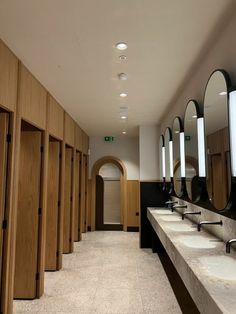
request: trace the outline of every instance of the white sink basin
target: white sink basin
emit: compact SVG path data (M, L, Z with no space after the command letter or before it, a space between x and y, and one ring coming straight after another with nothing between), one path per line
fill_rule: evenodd
M188 247L193 248L201 249L208 248L215 248L216 246L216 242L211 241L211 240L206 238L206 237L198 235L185 235L187 236L182 236L178 237L178 240L183 244Z
M156 214L160 214L163 215L161 214L168 215L172 215L174 214L170 211L172 210L166 209L154 209L156 210Z
M236 261L233 257L223 256L204 256L199 258L199 260L203 267L206 272L210 275L218 278L224 280L228 280L232 281L236 280Z
M184 232L188 231L186 232L192 231L196 231L196 228L195 227L191 227L190 225L180 222L178 223L172 223L166 226L169 229L175 231L180 231Z
M167 215L168 216L163 215L159 218L161 218L161 220L165 221L169 221L173 222L171 221L177 222L178 221L182 221L181 217L172 215L173 216Z

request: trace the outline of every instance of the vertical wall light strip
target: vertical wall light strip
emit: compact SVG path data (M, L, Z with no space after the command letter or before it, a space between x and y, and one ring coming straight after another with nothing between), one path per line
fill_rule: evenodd
M185 178L185 150L185 137L184 132L182 132L178 135L180 135L180 157L181 173L181 177L184 178Z
M200 177L204 177L206 176L206 172L205 155L205 143L204 124L204 118L202 117L197 119L197 125L198 143L198 157L199 175Z
M170 176L172 179L173 175L173 141L169 141L169 154L170 170Z
M163 178L167 177L166 176L165 172L166 174L165 169L165 148L163 145L162 150L162 167L163 173L162 171L163 175Z
M235 177L236 177L236 90L234 90L230 92L229 97L229 125L230 141L231 161L231 166L232 176Z

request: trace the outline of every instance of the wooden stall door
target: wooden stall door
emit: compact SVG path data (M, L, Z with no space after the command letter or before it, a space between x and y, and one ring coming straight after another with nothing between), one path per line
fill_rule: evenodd
M87 219L87 192L88 184L87 165L87 156L85 155L83 155L82 160L82 165L81 172L82 170L81 185L81 228L83 233L85 233L87 228L86 229Z
M60 172L60 142L56 141L50 141L49 144L48 172L48 183L47 202L46 237L46 243L45 266L45 270L57 270L57 262L58 240L58 223L59 197Z
M70 248L71 238L71 221L72 201L72 195L71 190L72 192L72 160L73 152L72 148L66 147L65 154L65 176L64 207L64 215L63 236L63 253L69 253L71 252Z
M80 172L81 164L81 154L80 152L76 152L75 163L75 205L74 224L74 241L79 241L81 240L80 227L80 199L81 195L80 194L81 176L81 170Z
M38 276L37 271L38 245L39 221L40 208L39 210L40 194L40 183L41 161L41 132L21 131L21 138L20 166L19 177L19 192L17 216L16 250L15 271L14 298L27 299L32 299L36 297L37 281Z
M0 115L0 218L1 226L4 226L4 222L6 206L6 198L7 178L7 168L8 148L8 144L7 137L9 125L9 115L10 114L1 112ZM2 266L4 251L3 242L4 244L4 232L5 232L4 228L1 228L0 233L0 295L3 295L1 294L2 282Z

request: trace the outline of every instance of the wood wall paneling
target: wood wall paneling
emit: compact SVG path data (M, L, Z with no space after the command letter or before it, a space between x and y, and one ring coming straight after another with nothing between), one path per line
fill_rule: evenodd
M75 127L75 146L78 151L82 152L83 150L83 132L80 127L76 124Z
M69 114L65 112L64 119L65 119L64 126L65 130L64 131L64 137L65 143L73 147L75 146L75 123L73 119L71 118Z
M8 49L4 43L0 40L0 96L0 105L5 108L8 109L13 112L15 111L17 99L17 88L18 66L18 60L14 54Z
M89 138L85 132L83 130L82 133L82 150L85 155L89 154L88 153L89 145Z
M56 141L52 141L49 143L48 172L48 181L47 204L47 208L46 231L46 239L45 270L57 270L58 244L59 236L58 238L59 212L59 198L60 176L60 142Z
M49 134L57 138L58 139L63 140L64 134L64 110L54 98L49 94L48 95L48 126Z
M37 293L37 277L38 267L39 231L39 222L40 190L41 156L41 132L32 132L22 131L21 134L20 169L19 178L19 196L18 201L17 224L16 247L15 273L14 296L15 298L32 299L36 297Z
M46 129L46 120L47 92L45 88L39 83L22 63L20 63L19 82L19 87L18 104L20 107L21 113L21 117L28 122L29 122L43 130Z
M127 183L127 224L128 226L137 227L139 226L139 222L140 202L140 184L138 180L128 180Z
M65 152L65 178L64 199L64 215L63 246L63 253L71 253L70 247L71 239L71 221L72 201L72 195L71 190L72 192L72 163L73 149L69 147L66 147Z
M80 223L80 199L81 195L80 195L81 175L81 153L77 151L76 153L75 160L75 201L74 228L74 241L79 241L81 240Z

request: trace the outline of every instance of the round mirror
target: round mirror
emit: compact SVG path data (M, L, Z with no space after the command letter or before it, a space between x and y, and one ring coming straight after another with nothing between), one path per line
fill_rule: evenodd
M165 176L163 170L163 151L164 141L164 137L165 136L161 135L159 141L159 175L160 173L159 177L162 182L164 177Z
M189 199L193 201L193 202L197 200L198 194L198 146L197 125L197 121L199 109L198 108L198 104L194 100L188 101L187 107L185 112L184 123L184 129L185 139L184 137L185 145L185 167L186 187Z
M169 127L167 127L165 133L164 137L165 157L165 179L166 183L171 182L171 166L172 166L170 162L170 158L171 150L170 152L171 131Z
M229 142L228 119L228 90L230 83L230 79L227 73L221 70L215 70L210 77L207 84L204 99L204 110L205 132L206 156L206 169L207 171L206 176L208 193L210 201L216 209L224 209L227 204L231 187L231 174L230 161Z
M173 150L173 172L174 184L174 188L176 195L180 197L181 195L182 190L181 177L181 167L180 148L180 134L182 131L182 123L180 118L176 117L174 120L172 130Z

